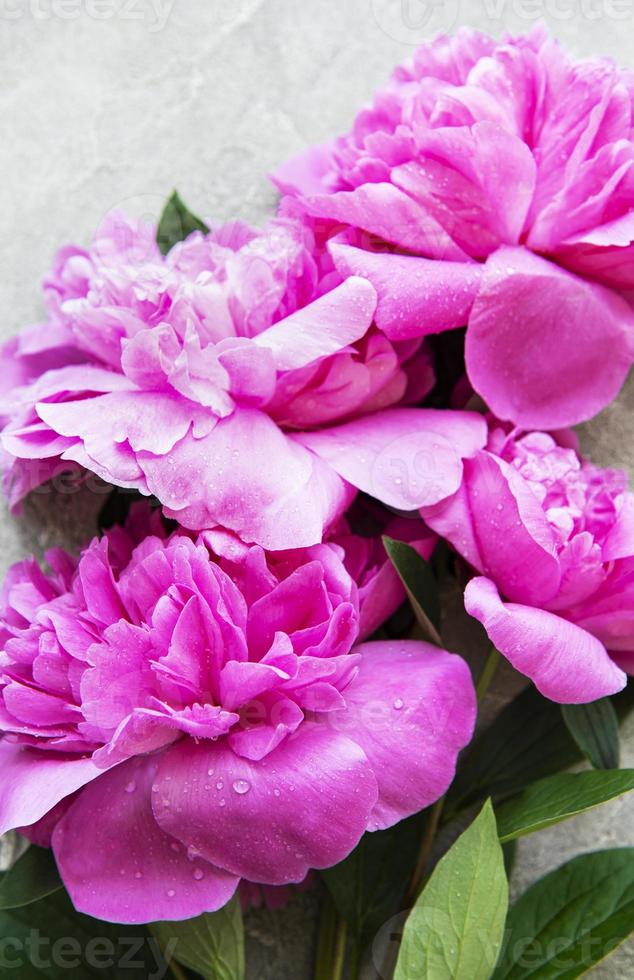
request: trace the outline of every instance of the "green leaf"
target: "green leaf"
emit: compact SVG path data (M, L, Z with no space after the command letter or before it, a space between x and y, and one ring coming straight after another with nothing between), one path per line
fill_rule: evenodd
M0 879L0 910L18 908L39 900L59 890L63 887L52 853L49 849L31 846Z
M596 769L615 769L619 768L620 752L618 719L610 698L607 697L588 704L562 705L562 714L569 731L582 752Z
M442 645L439 633L441 616L440 611L440 602L437 583L430 566L409 544L383 536L384 547L398 574L405 588L420 626L427 637L435 644Z
M570 980L583 975L620 945L634 930L634 848L622 848L581 855L538 881L511 908L507 921L507 937L500 961L492 980Z
M584 756L564 723L559 705L547 700L531 685L503 709L492 724L474 739L466 751L461 755L459 769L446 801L445 814L449 816L490 796L497 800L504 799L522 790L537 780L561 771L582 760ZM626 688L611 699L620 722L627 717L634 706L634 683L629 683Z
M245 972L244 933L240 903L237 894L228 904L218 911L180 922L159 922L151 924L150 928L165 950L173 949L173 956L181 964L196 971L206 980L243 980Z
M160 250L163 255L167 254L175 244L184 240L194 231L198 230L205 233L209 232L209 227L187 208L175 190L166 203L159 222L156 239Z
M400 900L410 877L420 844L423 820L419 814L387 830L365 834L356 848L343 862L321 873L341 917L347 921L349 933L362 951L372 941L381 925L392 915Z
M634 769L624 770L594 770L573 774L559 774L539 781L526 789L523 793L502 805L497 813L497 817L500 840L504 842L548 827L617 797L634 788Z
M167 969L158 941L152 937L144 926L122 926L96 920L75 911L66 893L60 891L42 900L23 907L0 912L0 935L2 942L0 961L0 980L85 980L136 980L165 977Z
M517 840L514 839L505 843L502 845L505 871L508 879L510 880L515 864L517 856Z
M406 923L394 980L488 980L496 963L502 942L508 903L508 887L504 869L503 856L496 829L496 822L491 804L488 800L479 815L438 864Z
M453 813L491 796L498 801L520 791L538 779L558 772L579 761L582 755L562 719L560 706L543 698L533 686L529 686L502 710L493 723L478 736L461 756L459 770L447 797L446 814Z

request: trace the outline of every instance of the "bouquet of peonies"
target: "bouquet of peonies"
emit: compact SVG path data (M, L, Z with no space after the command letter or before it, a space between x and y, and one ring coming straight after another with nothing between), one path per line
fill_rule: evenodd
M97 535L77 557L58 549L10 568L0 604L0 833L19 831L19 857L0 880L0 910L7 962L35 969L24 935L34 924L51 939L53 968L106 976L245 977L242 909L288 902L293 885L312 890L322 907L314 971L315 980L367 976L408 980L469 980L578 977L634 932L634 848L583 854L536 883L507 910L514 841L634 789L634 771L619 768L619 721L634 703L626 676L634 671L634 499L623 472L598 468L580 455L573 427L613 401L634 359L634 76L605 61L573 62L541 28L501 43L470 30L423 45L357 117L349 134L287 161L272 178L283 195L276 215L262 231L238 222L209 227L172 195L156 229L116 213L106 217L88 248L63 247L44 283L46 320L13 338L1 351L2 455L5 491L16 513L28 492L71 471L77 484L99 477L113 488ZM502 657L519 693L473 737L479 710ZM491 650L484 664L446 649L461 604ZM78 939L74 967L54 943L69 932ZM95 955L94 942L110 944L109 966ZM136 973L123 952L137 936Z

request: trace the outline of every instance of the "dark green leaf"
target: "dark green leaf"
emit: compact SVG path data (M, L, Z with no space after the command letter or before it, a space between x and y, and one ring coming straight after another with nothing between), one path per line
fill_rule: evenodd
M65 892L60 891L42 900L24 907L0 912L0 933L3 954L0 958L0 980L85 980L150 980L164 977L167 969L158 941L149 934L145 926L122 926L99 921L78 913L73 908Z
M151 924L150 929L165 949L173 949L174 958L185 966L196 971L206 980L243 980L245 970L243 921L239 899L237 895L225 906L218 911L180 922L160 922Z
M49 849L31 846L0 879L0 910L18 908L39 900L63 888L52 853Z
M384 536L383 541L385 549L397 572L406 590L420 626L433 643L442 645L438 632L440 628L440 602L437 584L430 566L409 544Z
M559 705L547 700L531 685L502 710L493 723L478 736L461 756L457 776L448 794L445 813L451 815L490 796L497 800L504 799L522 790L535 781L566 769L582 760L583 755L564 723ZM634 683L629 683L626 688L612 699L619 721L624 721L634 706Z
M502 845L505 871L508 879L510 880L515 863L517 854L517 840L514 839L505 843Z
M437 865L406 923L394 980L488 980L495 965L502 942L508 903L508 889L493 810L489 800L479 815Z
M175 244L184 240L193 232L197 230L207 234L210 228L187 208L175 190L165 205L158 225L157 234L157 243L162 254L166 255Z
M529 787L518 796L501 805L497 813L498 828L501 841L507 841L548 827L624 794L634 788L634 769L624 770L592 770L574 774L568 773L560 774L541 780Z
M618 717L609 697L587 704L563 705L561 710L565 722L578 747L596 769L615 769L619 767L620 753Z
M581 855L537 882L515 903L508 916L505 946L492 980L570 980L583 975L621 944L634 930L634 848L623 848Z
M410 878L420 844L423 819L419 814L387 830L367 833L353 852L339 865L322 872L322 876L333 897L339 914L347 921L349 933L362 949L373 939L378 929L395 910Z
M623 723L634 707L634 682L630 681L622 691L612 697L611 700L616 712L619 723Z
M538 779L558 772L579 761L582 756L561 717L560 706L543 698L531 685L502 710L490 727L477 736L460 759L458 774L448 794L446 812L452 814L491 795L494 799L502 799L519 791Z

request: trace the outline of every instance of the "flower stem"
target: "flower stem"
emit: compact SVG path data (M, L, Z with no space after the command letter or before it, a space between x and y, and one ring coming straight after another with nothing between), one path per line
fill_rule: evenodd
M428 815L414 871L411 878L406 895L405 902L406 908L414 903L418 895L425 873L446 798L442 797L434 805Z
M169 964L170 970L175 980L187 980L186 976L183 970L176 961L172 959Z
M347 924L344 919L339 918L336 935L332 976L332 980L342 980L345 962L347 931Z
M414 903L418 896L425 874L434 841L445 803L445 798L441 797L434 805L428 816L416 864L406 895L406 907ZM492 646L476 686L477 704L481 705L490 686L500 662L501 656L496 648Z
M325 892L321 904L314 972L314 980L330 980L332 964L334 956L335 942L337 927L337 914L334 902L329 892Z
M478 705L481 705L489 689L491 683L499 665L501 656L498 650L493 646L490 651L476 686L476 693Z
M358 940L352 944L348 973L348 980L358 980L361 964L361 951Z

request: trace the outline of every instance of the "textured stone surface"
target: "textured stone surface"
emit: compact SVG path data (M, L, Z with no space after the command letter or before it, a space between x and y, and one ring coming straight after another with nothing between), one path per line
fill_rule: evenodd
M468 24L496 33L527 29L540 12L552 30L578 55L605 54L633 67L634 0L373 0L138 0L0 0L0 55L3 73L0 101L3 139L0 149L0 212L4 218L0 238L0 334L6 337L41 314L37 285L57 245L68 240L85 243L104 213L118 205L140 215L155 216L174 184L197 212L216 220L237 216L260 221L274 206L275 197L265 178L266 171L307 142L324 139L346 127L353 114L395 63L409 55L415 42L437 31ZM602 846L634 845L634 798L628 798L522 842L512 888L516 892L570 856ZM93 495L35 497L21 523L2 512L0 537L2 568L32 549L39 551L53 542L75 545L91 530L100 501ZM310 896L300 896L281 917L264 911L248 920L252 978L302 980L310 976L307 950L313 930ZM634 466L634 448L631 442L634 385L630 384L620 401L585 429L585 445L599 463ZM591 974L597 978L634 977L634 949L630 946ZM623 764L634 765L634 721L625 732Z

